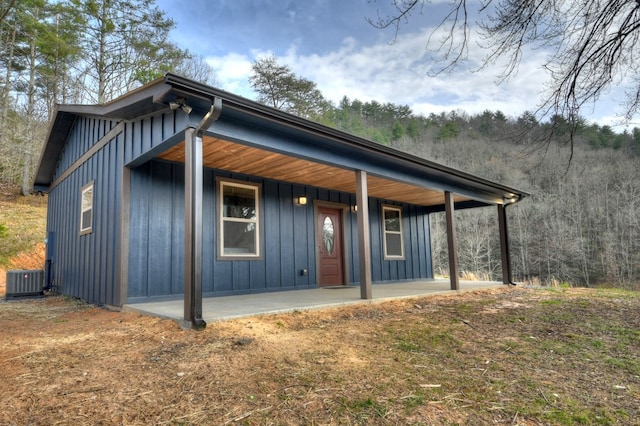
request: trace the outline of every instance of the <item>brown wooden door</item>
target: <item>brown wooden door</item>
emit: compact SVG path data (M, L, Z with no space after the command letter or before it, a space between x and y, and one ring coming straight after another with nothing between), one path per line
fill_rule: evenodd
M317 241L319 261L319 286L328 286L341 285L345 284L343 273L342 210L328 207L319 207L316 222Z

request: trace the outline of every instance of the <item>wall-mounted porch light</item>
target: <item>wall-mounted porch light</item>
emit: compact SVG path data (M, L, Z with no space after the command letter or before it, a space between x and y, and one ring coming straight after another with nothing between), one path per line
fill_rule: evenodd
M307 197L305 195L301 195L296 199L296 203L299 205L306 205L307 203Z

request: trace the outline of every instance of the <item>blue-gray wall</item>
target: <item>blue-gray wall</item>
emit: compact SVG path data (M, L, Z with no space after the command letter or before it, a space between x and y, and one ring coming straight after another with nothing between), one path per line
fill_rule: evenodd
M207 295L222 295L316 287L316 272L313 199L351 205L355 204L355 195L247 176L205 169L204 174L203 217L203 292ZM160 161L152 161L131 171L131 198L128 275L128 302L148 299L181 296L183 292L184 262L184 165ZM428 216L421 207L400 204L371 198L369 207L371 225L372 277L375 282L432 278ZM261 192L263 257L259 260L217 260L215 203L216 177L230 178L258 183L263 187ZM403 210L403 228L406 260L384 261L383 257L381 213L383 203L401 206ZM356 284L359 280L357 242L356 215L349 213L345 227L350 246L347 254L349 261L349 281ZM292 199L304 193L309 199L307 206L296 206ZM302 268L309 270L306 276L301 275Z
M50 192L48 202L47 232L54 234L52 245L48 251L52 255L51 264L51 279L59 292L97 304L121 305L118 288L120 233L118 232L120 223L123 152L123 137L120 135L84 162ZM85 118L78 120L73 128L57 169L56 176L61 175L97 141L116 125L114 121ZM94 181L93 232L80 236L81 188L92 181Z
M51 188L48 197L47 235L53 235L53 246L47 249L51 256L51 281L60 293L83 299L91 303L119 306L126 302L120 293L121 245L122 239L129 240L121 233L122 207L122 196L127 183L123 181L124 165L136 157L161 143L167 138L177 132L177 126L184 130L188 117L180 112L169 112L135 122L126 122L122 132L76 168L67 177ZM74 164L112 129L119 123L114 120L78 116L70 132L53 177L53 181L71 169ZM82 186L94 180L94 191L93 232L80 236L80 198Z
M59 292L93 303L120 306L128 301L180 296L183 291L184 257L184 167L180 164L145 160L188 124L188 117L179 111L164 113L138 121L124 123L124 130L50 189L47 230L55 245L47 250L51 255L51 278ZM316 286L313 199L352 205L356 202L354 195L262 179L205 170L204 207L204 294L232 294ZM216 261L215 180L217 176L253 181L262 184L263 238L263 259L254 261ZM370 199L370 208L373 281L378 282L432 277L428 217L420 207L403 205L403 225L406 257L405 261L383 261L382 234L380 228L381 200ZM53 178L54 182L118 123L114 120L78 116L71 130ZM81 188L92 180L94 184L93 232L80 236ZM350 247L348 254L350 283L358 283L357 233L354 214L349 214L346 226ZM310 198L305 207L294 205L293 198L303 192ZM143 165L131 169L129 186L125 166L133 161ZM299 274L302 268L309 270L306 276Z

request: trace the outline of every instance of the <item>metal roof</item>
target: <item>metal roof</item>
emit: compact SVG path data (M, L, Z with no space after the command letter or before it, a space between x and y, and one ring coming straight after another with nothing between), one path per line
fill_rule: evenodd
M407 170L417 175L423 175L433 181L442 182L445 187L455 192L484 194L477 199L485 201L490 198L496 204L518 201L529 194L523 191L418 157L368 140L261 104L225 91L172 74L168 75L104 105L63 105L59 106L50 127L45 145L43 149L34 182L34 189L41 190L48 188L51 184L56 167L70 131L77 116L92 116L131 121L166 111L169 103L183 97L195 111L203 112L208 110L214 98L222 99L222 119L307 141L316 146L341 155L362 157L382 170Z

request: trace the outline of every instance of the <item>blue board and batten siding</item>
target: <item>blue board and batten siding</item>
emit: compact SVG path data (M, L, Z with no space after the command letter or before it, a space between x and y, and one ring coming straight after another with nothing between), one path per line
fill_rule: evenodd
M119 135L77 167L49 193L49 204L47 226L47 231L55 235L54 246L51 251L53 257L51 266L52 284L62 293L77 297L93 303L116 305L120 304L119 296L116 285L117 281L120 240L119 226L120 220L120 197L122 185L123 143L123 135ZM85 118L76 121L62 155L54 180L65 172L88 150L117 124L115 121ZM92 232L80 235L81 189L92 181L94 185Z
M122 122L78 115L68 135L53 178L54 185L50 191L47 230L55 247L50 247L52 284L62 293L94 303L118 306L131 301L178 297L183 294L184 268L184 165L149 159L166 149L165 145L189 124L189 117L177 110L134 121ZM313 199L350 206L355 203L355 195L324 189L204 169L203 289L206 296L317 287ZM374 282L432 278L428 216L423 208L371 198L369 204L371 227L372 276ZM218 260L216 254L215 182L218 177L254 182L261 185L262 229L262 258L258 260ZM402 206L405 260L387 261L383 260L382 207L384 203ZM345 225L345 235L349 243L346 255L350 284L359 282L356 215L349 213ZM80 235L81 189L90 182L94 184L92 233ZM310 201L306 206L295 206L293 198L305 193ZM123 130L107 141L101 140L119 124ZM101 142L103 146L78 165L77 161Z
M203 294L208 295L221 295L308 288L317 287L316 279L314 200L353 206L356 195L231 173L205 169L203 180ZM128 277L128 301L132 302L160 298L180 297L183 292L184 266L184 165L160 161L152 161L131 171L131 202ZM371 197L369 204L371 226L372 280L377 282L432 278L430 250L428 216L421 207L388 202ZM258 260L217 260L216 196L216 178L224 178L261 184L262 231L261 236L263 257ZM394 204L402 208L405 260L383 260L382 204ZM348 212L345 227L345 235L348 241L347 254L350 284L359 282L356 215ZM304 193L310 201L306 206L295 205L294 198ZM309 272L305 276L301 272L304 268Z
M116 120L77 116L70 131L52 179L54 185L49 192L49 204L47 220L47 233L51 238L53 247L47 247L51 257L50 282L59 292L94 303L119 306L126 302L121 296L120 287L121 251L123 239L127 235L121 230L122 212L123 178L124 166L128 161L162 142L170 135L175 134L177 124L183 129L187 122L186 116L179 112L171 112L136 122L124 123L123 131L108 141L85 161L77 162L119 124ZM92 181L94 185L93 198L93 232L80 235L81 189Z

